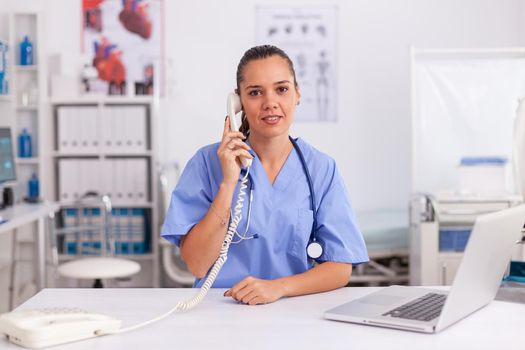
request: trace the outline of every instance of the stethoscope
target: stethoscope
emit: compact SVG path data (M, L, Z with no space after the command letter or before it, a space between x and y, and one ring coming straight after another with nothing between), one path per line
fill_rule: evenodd
M317 259L323 254L323 248L321 244L317 239L316 235L317 219L317 212L315 204L315 194L311 177L303 155L295 139L289 136L289 138L300 159L307 180L310 193L310 207L313 213L313 222L310 235L309 242L307 246L307 254L310 259ZM258 234L248 235L248 231L250 224L254 185L250 173L248 175L250 186L249 197L246 226L243 234L241 234L236 231L237 240L230 242L233 244L238 244L245 240L256 239L258 238Z

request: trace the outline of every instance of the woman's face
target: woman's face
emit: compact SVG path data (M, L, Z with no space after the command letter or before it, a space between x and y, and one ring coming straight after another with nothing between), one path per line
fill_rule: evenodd
M296 106L300 96L299 91L295 88L295 84L292 73L289 68L287 61L278 55L276 55L263 59L253 60L246 64L242 73L244 79L240 84L240 90L239 92L244 110L250 126L250 132L253 136L269 138L284 135L288 136L288 131L292 122Z

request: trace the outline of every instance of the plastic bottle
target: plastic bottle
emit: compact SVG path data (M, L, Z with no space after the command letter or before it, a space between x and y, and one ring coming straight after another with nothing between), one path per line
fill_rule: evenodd
M0 94L4 95L8 95L7 82L8 59L8 47L7 43L3 42L0 39Z
M23 65L33 65L33 48L32 44L29 40L29 36L25 36L23 41L20 44L20 64Z
M28 197L31 199L37 199L39 196L39 180L36 174L34 172L28 182Z
M32 143L31 136L28 132L26 128L24 128L19 136L19 145L18 143L19 157L22 158L28 158L32 157Z

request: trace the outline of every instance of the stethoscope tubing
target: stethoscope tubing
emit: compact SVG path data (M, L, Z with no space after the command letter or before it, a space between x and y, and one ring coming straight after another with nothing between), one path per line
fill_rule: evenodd
M310 173L306 164L306 160L295 139L290 136L289 135L289 139L298 155L304 172L306 177L310 193L310 207L313 213L313 221L309 240L309 244L317 241L316 235L315 233L317 225L317 214L315 194L311 177ZM232 242L232 244L237 244L245 240L251 239L258 238L257 234L247 236L249 225L251 213L252 198L252 194L254 190L253 180L250 173L248 174L248 178L250 186L250 198L249 198L247 218L248 220L244 234L240 235L237 231L235 236L238 236L238 240Z

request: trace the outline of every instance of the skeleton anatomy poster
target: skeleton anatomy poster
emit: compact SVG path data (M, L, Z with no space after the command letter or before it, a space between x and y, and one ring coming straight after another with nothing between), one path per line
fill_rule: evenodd
M337 6L304 6L300 7L284 6L259 6L256 10L256 38L257 44L272 44L284 50L293 61L297 79L301 93L301 104L297 107L296 120L303 121L337 122L337 83L336 64Z

